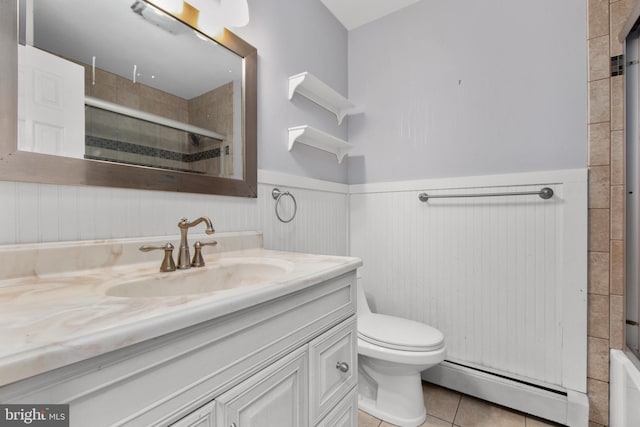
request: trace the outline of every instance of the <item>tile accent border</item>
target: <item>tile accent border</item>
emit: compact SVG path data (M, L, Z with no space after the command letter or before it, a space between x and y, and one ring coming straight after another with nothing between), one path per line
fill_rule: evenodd
M624 55L619 55L617 56L611 57L610 62L611 77L622 75L624 74Z
M116 151L129 153L188 163L220 157L221 153L220 147L195 153L183 153L137 144L87 135L85 139L86 146Z

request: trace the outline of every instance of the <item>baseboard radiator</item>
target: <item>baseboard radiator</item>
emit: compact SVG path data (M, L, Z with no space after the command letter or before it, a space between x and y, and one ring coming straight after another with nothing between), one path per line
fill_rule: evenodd
M588 427L589 409L588 398L585 393L558 388L552 388L490 372L450 361L446 361L424 372L422 376L425 381L532 415L572 427ZM427 401L427 411L429 410Z

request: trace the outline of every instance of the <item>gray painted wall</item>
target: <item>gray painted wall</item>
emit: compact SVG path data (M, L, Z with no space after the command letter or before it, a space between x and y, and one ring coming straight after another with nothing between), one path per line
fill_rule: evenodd
M335 116L305 98L295 95L292 101L288 100L288 76L309 71L341 93L347 96L347 60L348 34L346 30L319 0L249 0L250 22L247 27L235 29L236 33L258 49L258 168L342 183L347 183L347 161L338 164L335 155L297 143L291 152L287 152L288 128L301 125L310 125L341 138L347 139L347 126L345 122L338 126Z
M349 157L349 183L376 182L587 167L587 149L586 2L582 0L482 0L452 0L439 2L423 1L349 32L349 99L364 108L364 114L349 117L349 141L357 146Z

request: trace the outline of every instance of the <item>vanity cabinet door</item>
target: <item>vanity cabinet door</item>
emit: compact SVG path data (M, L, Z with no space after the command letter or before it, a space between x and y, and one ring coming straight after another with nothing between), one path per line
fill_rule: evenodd
M290 427L308 427L308 354L304 346L233 388L216 399L217 427L263 427L267 426Z
M356 317L353 316L318 337L309 343L310 371L310 406L311 424L315 424L327 414L357 383L357 340Z
M175 423L171 424L171 427L215 427L215 402L210 402Z

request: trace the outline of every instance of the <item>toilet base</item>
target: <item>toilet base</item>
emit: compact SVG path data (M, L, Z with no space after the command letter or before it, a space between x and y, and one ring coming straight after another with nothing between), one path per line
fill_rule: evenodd
M358 402L359 408L368 413L386 422L402 427L416 427L423 423L426 418L426 411L420 374L421 370L431 366L425 365L403 365L365 356L359 354Z
M363 411L379 419L381 419L389 423L402 427L419 427L426 419L426 409L418 416L410 419L408 418L398 418L396 414L391 414L378 408L375 401L372 399L358 395L358 408Z

